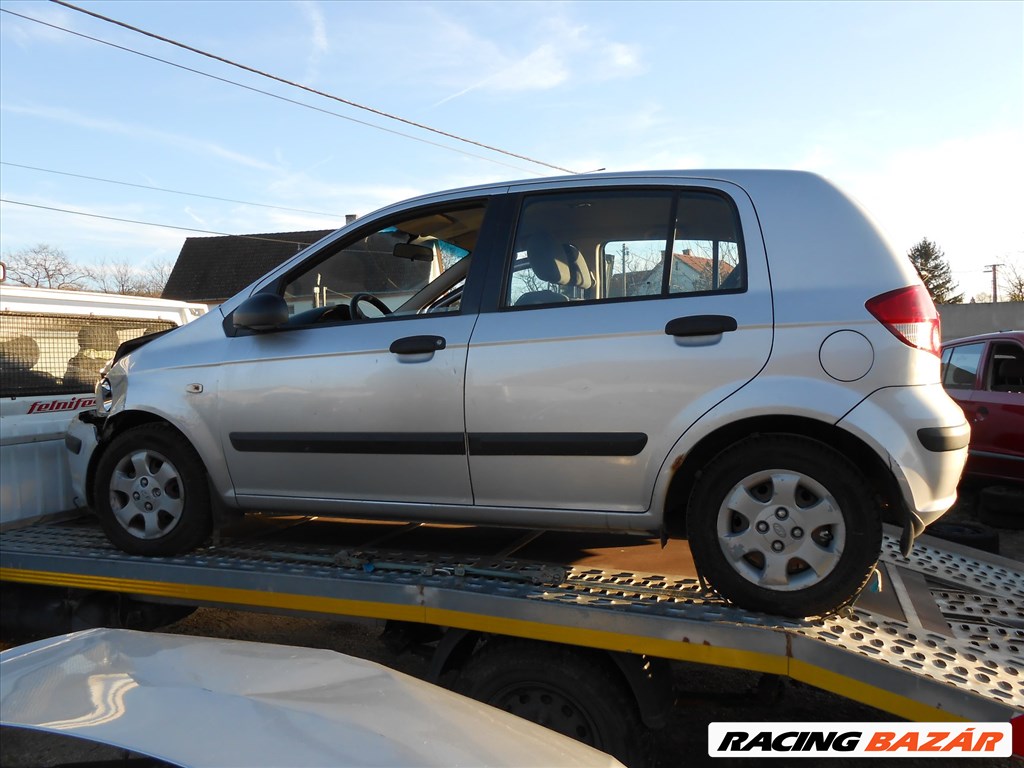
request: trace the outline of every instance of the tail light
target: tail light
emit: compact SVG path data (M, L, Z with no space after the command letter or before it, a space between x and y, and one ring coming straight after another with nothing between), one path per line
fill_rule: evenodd
M885 293L868 300L865 305L866 309L903 343L939 356L941 352L940 320L938 312L926 288L922 285L915 285Z

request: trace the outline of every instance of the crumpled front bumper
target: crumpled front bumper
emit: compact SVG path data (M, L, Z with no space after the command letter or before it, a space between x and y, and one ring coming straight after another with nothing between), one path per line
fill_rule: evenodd
M65 446L68 452L68 464L70 472L72 494L75 505L80 508L89 507L88 482L90 462L100 442L100 429L101 421L98 425L96 412L85 412L72 419L64 438Z

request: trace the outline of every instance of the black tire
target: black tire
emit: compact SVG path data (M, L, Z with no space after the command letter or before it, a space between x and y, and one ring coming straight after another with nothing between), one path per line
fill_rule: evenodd
M880 509L869 493L866 479L848 459L824 443L794 435L760 435L732 445L709 462L697 479L687 510L687 530L694 562L702 576L727 601L747 609L791 617L819 616L833 612L852 602L868 582L880 553L882 532Z
M193 549L208 538L213 527L208 482L204 466L195 451L173 428L165 424L147 424L130 429L116 437L97 462L95 486L95 511L109 539L127 553L154 556L176 555Z
M994 554L999 554L999 533L986 525L970 521L952 521L940 520L925 528L925 534L944 540Z
M528 640L491 638L467 662L456 678L454 688L463 694L561 733L612 755L629 768L643 768L653 763L653 734L642 724L635 700L620 672L604 652Z
M982 489L978 498L979 519L984 523L999 528L1018 530L1024 529L1024 486L1013 487L1009 486L992 486Z

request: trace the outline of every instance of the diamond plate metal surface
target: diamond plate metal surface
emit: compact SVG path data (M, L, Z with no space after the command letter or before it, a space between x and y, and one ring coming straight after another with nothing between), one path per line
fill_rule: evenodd
M999 595L1011 598L1024 599L1024 573L1022 564L996 558L989 562L967 552L953 548L947 549L916 542L910 557L906 558L899 552L898 539L887 534L883 540L881 559L908 567L923 574L935 583L950 586L958 585L966 587L966 591Z
M340 549L334 546L290 543L274 539L229 541L176 558L150 558L129 556L114 548L95 525L32 527L0 535L0 564L9 568L64 568L82 573L129 578L145 571L184 583L245 584L246 574L256 573L265 585L277 575L317 586L320 594L398 602L431 599L424 589L433 588L445 606L480 605L479 599L494 596L526 600L519 605L549 606L542 615L601 628L603 615L609 617L608 626L622 627L621 617L630 617L630 631L660 633L658 637L674 637L684 628L688 642L711 642L727 647L782 647L787 655L843 674L853 659L870 662L861 681L889 690L902 691L910 679L936 686L940 703L958 696L988 701L1024 713L1024 573L1008 560L986 561L966 553L919 545L908 559L900 555L894 537L885 537L883 559L924 576L936 606L950 627L947 635L855 607L822 620L794 621L738 609L704 591L698 580L670 575L612 571L488 556L453 555L385 549ZM369 584L415 589L372 589L373 598L360 597ZM766 643L770 638L787 636L794 642ZM550 614L562 606L574 611Z

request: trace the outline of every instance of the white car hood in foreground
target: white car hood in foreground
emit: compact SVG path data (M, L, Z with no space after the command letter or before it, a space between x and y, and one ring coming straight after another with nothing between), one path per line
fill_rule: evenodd
M612 757L517 717L382 666L331 651L248 642L96 628L0 652L0 724L63 733L124 748L184 766L308 766L317 765L412 766L620 766Z

